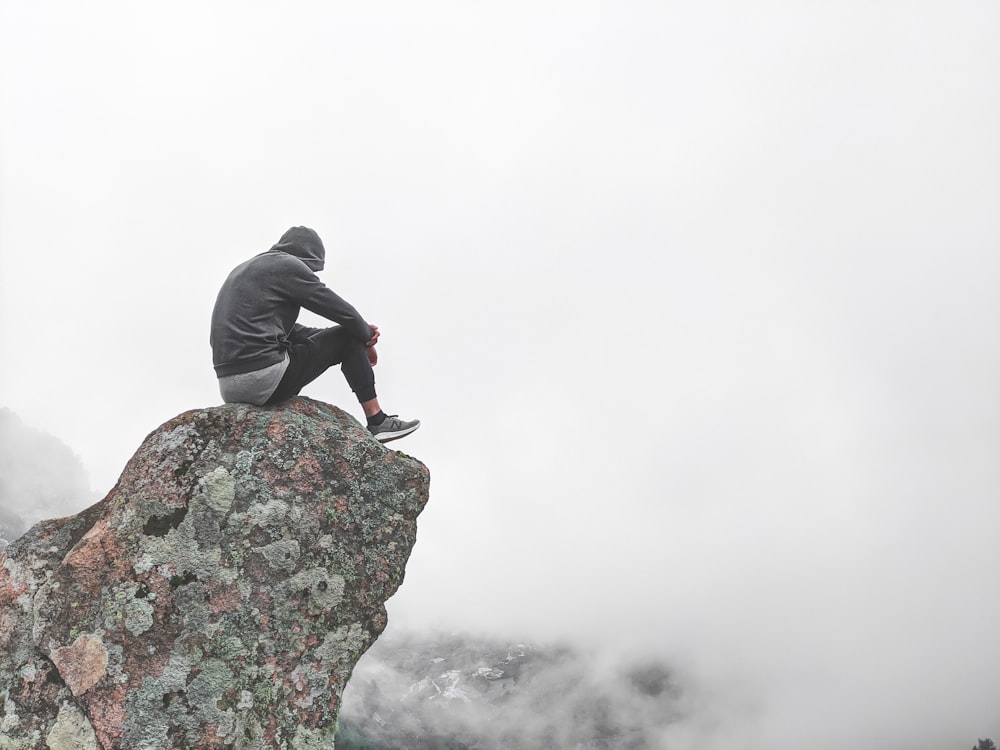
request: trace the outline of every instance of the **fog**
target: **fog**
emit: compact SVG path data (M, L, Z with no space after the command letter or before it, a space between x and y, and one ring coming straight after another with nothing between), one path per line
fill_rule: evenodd
M668 661L699 707L663 741L677 748L960 748L999 734L1000 590L1000 213L1000 8L991 2L660 2L344 4L175 3L161 9L117 1L90 6L46 0L0 6L0 346L0 404L72 448L102 495L147 433L181 411L219 403L208 350L207 322L218 286L232 265L268 248L289 225L312 225L325 240L330 258L322 278L382 328L377 386L388 412L422 418L423 427L399 446L432 469L432 493L404 585L390 604L390 629L461 632L513 641L567 641L625 663L645 655ZM334 371L304 392L361 414Z
M670 670L646 656L642 663L606 662L593 653L561 647L542 647L436 634L401 637L397 630L382 637L355 669L345 693L339 721L338 747L358 734L373 745L372 750L401 747L417 750L480 748L484 750L546 750L550 748L626 748L644 750L662 747L669 732L679 725L688 725L692 705L682 689L673 683Z
M32 428L27 425L8 409L0 408L0 538L10 542L40 520L68 515L85 507L97 499L91 491L85 470L79 458L63 443L53 436Z

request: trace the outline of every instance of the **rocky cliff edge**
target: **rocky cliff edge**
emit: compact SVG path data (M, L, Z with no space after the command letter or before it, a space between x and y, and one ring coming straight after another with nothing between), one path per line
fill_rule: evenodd
M385 600L399 588L416 533L416 520L428 498L429 473L420 462L376 443L352 417L329 405L298 397L275 409L235 405L186 412L157 429L143 443L106 499L73 517L39 523L0 554L0 750L80 750L208 748L331 749L342 692L354 665L386 626Z

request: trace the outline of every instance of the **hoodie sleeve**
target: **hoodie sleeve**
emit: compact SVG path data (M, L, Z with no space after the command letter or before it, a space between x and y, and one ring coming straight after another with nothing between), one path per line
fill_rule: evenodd
M292 262L288 264L290 271L283 279L290 300L310 311L341 325L355 338L365 343L373 336L370 326L353 306L330 289L299 259L288 256Z
M297 323L293 325L291 332L288 337L292 342L301 342L322 331L323 329L319 328L309 327Z

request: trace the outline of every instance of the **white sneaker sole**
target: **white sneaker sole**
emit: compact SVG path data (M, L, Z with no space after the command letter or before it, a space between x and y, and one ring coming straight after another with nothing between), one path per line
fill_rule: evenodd
M401 430L389 432L383 432L373 435L374 438L381 443L389 442L403 437L415 431L419 428L420 424L419 423L411 427Z

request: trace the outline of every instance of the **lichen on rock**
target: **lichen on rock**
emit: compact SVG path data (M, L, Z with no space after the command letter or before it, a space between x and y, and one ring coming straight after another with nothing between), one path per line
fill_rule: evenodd
M107 498L72 518L41 522L0 554L0 750L231 748L332 748L342 691L356 662L386 626L385 601L400 585L415 538L417 518L427 500L429 474L421 462L377 444L353 418L335 407L298 397L278 407L231 405L183 413L148 436Z

